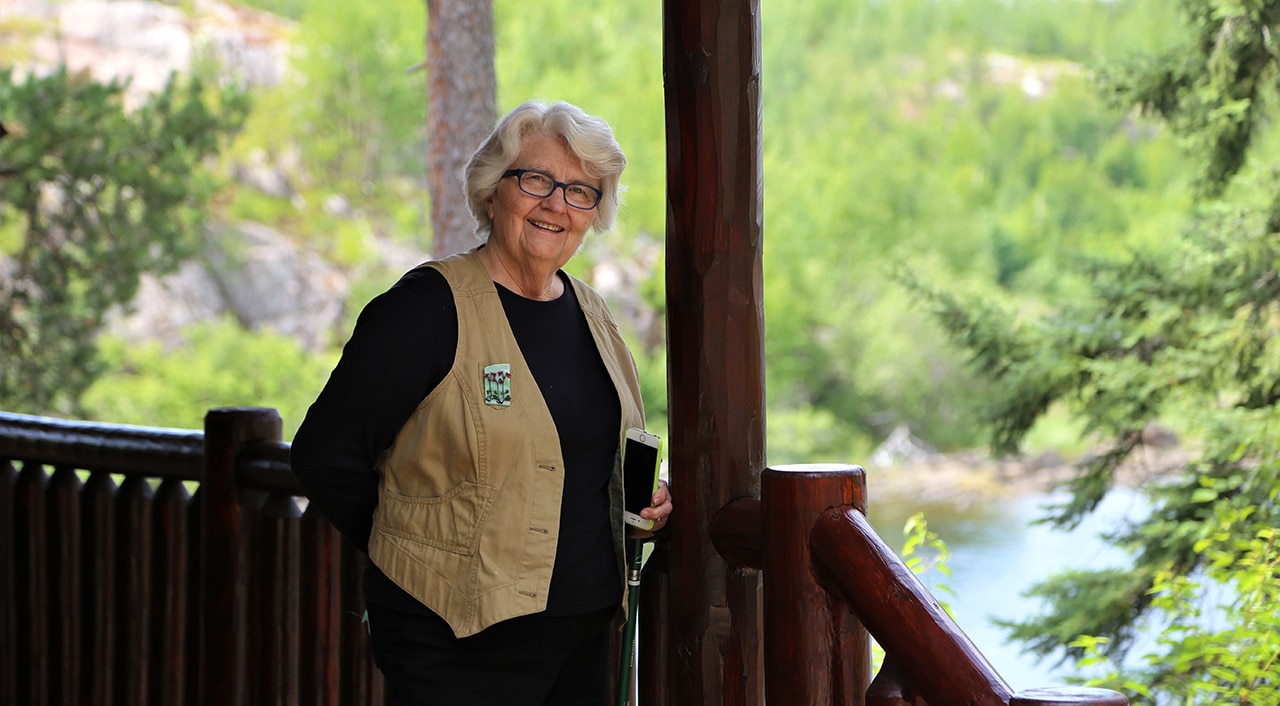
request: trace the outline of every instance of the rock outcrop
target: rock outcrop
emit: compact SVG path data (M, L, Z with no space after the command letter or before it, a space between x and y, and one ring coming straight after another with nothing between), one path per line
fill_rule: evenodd
M96 81L129 80L128 96L133 102L162 87L171 74L190 72L196 61L206 59L222 78L259 86L275 85L284 78L294 24L275 15L232 3L215 0L196 0L188 12L173 6L145 0L0 0L0 62L23 72L43 73L63 64L72 72L84 72Z
M271 14L229 2L195 0L189 10L146 0L0 0L0 63L22 73L44 75L62 66L100 82L127 81L126 104L137 105L150 93L163 87L171 75L188 73L198 63L217 72L218 79L264 88L284 80L294 23ZM294 338L313 351L331 344L330 336L345 320L344 306L350 290L347 274L286 235L260 223L210 223L206 230L204 252L165 278L146 277L127 311L117 311L108 322L111 330L134 340L158 340L166 346L180 345L182 329L192 324L230 314L251 330L271 329ZM279 198L297 196L282 169L253 154L248 161L232 167L232 177L247 187ZM422 259L411 254L398 257L406 262Z

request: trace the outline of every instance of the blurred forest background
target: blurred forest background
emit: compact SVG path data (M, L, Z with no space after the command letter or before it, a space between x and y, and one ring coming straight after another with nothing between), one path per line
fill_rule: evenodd
M989 292L1034 312L1088 286L1063 263L1084 254L1122 258L1134 247L1159 246L1186 216L1188 167L1175 139L1131 110L1106 106L1091 79L1096 68L1112 58L1158 49L1177 40L1180 27L1168 2L933 1L762 3L765 275L769 461L860 460L901 425L937 449L958 449L986 442L974 404L988 392L937 324L889 274L899 264L927 281ZM263 282L282 275L268 267L245 276L257 299L330 316L274 324L243 313L202 311L178 322L114 317L84 365L96 366L84 389L46 397L36 407L5 400L5 409L196 429L209 406L253 404L280 408L289 438L324 380L362 305L430 251L429 205L426 193L424 72L408 70L424 62L425 10L421 0L344 3L328 0L258 0L257 5L285 20L269 30L288 44L285 68L271 84L253 86L243 125L203 167L209 167L208 222L190 257L237 259L225 231L269 232L283 244L266 258L322 259L323 294ZM567 100L610 120L629 159L626 202L615 231L593 238L570 267L610 295L645 373L647 403L658 429L665 424L662 249L665 225L665 162L660 3L633 0L593 3L495 1L498 112L526 99ZM1073 433L1049 426L1033 445L1079 450ZM218 69L196 59L193 72L213 94ZM0 253L20 244L17 219L8 219ZM20 64L21 43L9 41L0 60Z
M1101 503L1125 463L1150 444L1153 425L1172 431L1192 453L1181 471L1144 488L1152 512L1106 537L1131 558L1119 569L1064 572L1035 589L1050 608L1007 628L1034 653L1114 668L1095 682L1124 690L1135 703L1280 704L1280 555L1275 546L1280 515L1280 162L1275 128L1278 0L761 0L768 461L866 463L888 437L942 450L989 449L990 456L1045 451L1080 461L1052 521L1071 527ZM425 6L422 0L262 0L234 7L205 0L106 3L169 18L178 38L137 21L117 31L150 40L149 53L190 46L178 79L132 73L137 63L114 58L130 85L102 85L86 73L30 70L36 54L68 57L101 37L92 15L102 0L0 0L0 410L198 429L208 407L242 405L279 408L288 440L332 367L361 307L432 250L426 164ZM570 101L610 121L630 161L618 228L589 240L570 268L609 297L638 359L653 428L665 427L664 275L665 171L661 2L494 1L498 112L529 98ZM1155 651L1138 667L1124 657L1142 632L1160 632Z

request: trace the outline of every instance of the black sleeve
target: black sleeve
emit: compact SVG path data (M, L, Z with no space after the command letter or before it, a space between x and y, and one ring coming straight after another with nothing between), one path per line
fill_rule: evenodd
M409 415L450 370L456 351L458 332L457 313L447 281L437 270L421 267L406 274L398 283L369 303L361 313L339 361L296 434L291 447L291 466L310 502L357 548L367 552L373 512L378 500L377 458L393 441Z

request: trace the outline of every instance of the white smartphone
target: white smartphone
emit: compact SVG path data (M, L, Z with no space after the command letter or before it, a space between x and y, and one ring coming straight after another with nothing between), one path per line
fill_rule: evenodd
M624 523L646 530L652 530L655 525L654 521L641 517L640 513L643 509L651 506L652 497L659 485L659 474L661 455L661 437L637 428L630 428L626 431L623 454L624 504Z

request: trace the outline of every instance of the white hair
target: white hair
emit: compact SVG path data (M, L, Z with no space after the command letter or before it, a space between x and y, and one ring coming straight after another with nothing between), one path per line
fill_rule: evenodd
M600 118L589 115L574 105L564 102L547 105L538 101L527 101L513 109L500 119L493 130L472 155L464 169L463 181L469 209L476 222L475 234L479 240L486 242L494 225L485 205L496 191L504 173L510 169L521 152L524 138L533 133L541 133L563 139L589 176L599 179L602 195L591 226L597 232L607 231L614 225L624 189L620 183L620 176L626 166L626 159L607 122Z

